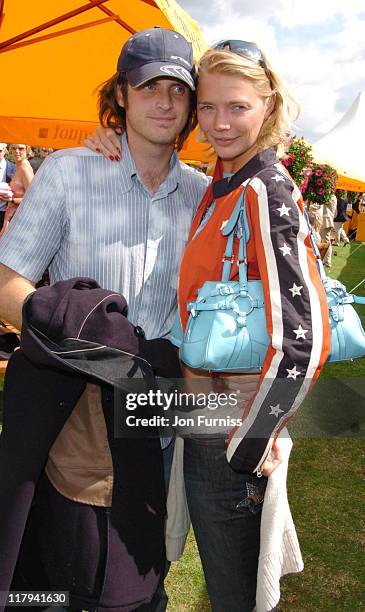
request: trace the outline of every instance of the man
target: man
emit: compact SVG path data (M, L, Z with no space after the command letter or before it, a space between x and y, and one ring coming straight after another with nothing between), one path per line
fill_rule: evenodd
M333 244L336 246L339 246L342 239L344 246L350 243L349 239L346 233L343 228L344 223L350 219L346 214L347 208L348 206L347 191L340 190L336 190L337 206L336 213L334 219L334 228L335 240Z
M197 205L207 187L208 179L178 161L175 147L181 147L195 121L195 70L191 46L179 33L157 28L144 31L132 36L122 49L116 74L102 87L100 94L100 118L110 125L119 124L125 132L122 137L123 159L120 164L113 164L88 149L77 149L57 152L43 163L25 196L24 203L0 243L0 316L20 329L22 303L48 266L52 283L77 276L92 276L103 288L121 293L126 297L129 307L128 319L143 328L148 339L163 337L170 332L176 309L176 292L179 262L187 239L189 227ZM67 498L68 473L60 480L59 452L75 452L68 440L64 440L61 433L50 453L47 475L53 486ZM163 610L165 605L162 597L150 610Z
M24 203L0 244L0 316L20 328L22 303L48 265L52 282L83 274L92 276L105 288L122 292L128 300L130 321L144 328L148 338L168 335L174 317L178 266L195 208L206 188L209 179L178 161L175 149L175 141L181 146L192 125L195 110L194 79L195 70L190 46L180 34L157 28L136 34L126 43L118 62L118 71L102 89L100 95L100 115L126 128L127 136L122 136L123 158L121 164L111 164L91 151L83 148L59 151L46 159L26 195Z
M9 183L11 179L15 172L16 167L14 163L6 159L7 149L6 143L0 143L0 182ZM0 231L3 225L4 217L8 201L0 197Z

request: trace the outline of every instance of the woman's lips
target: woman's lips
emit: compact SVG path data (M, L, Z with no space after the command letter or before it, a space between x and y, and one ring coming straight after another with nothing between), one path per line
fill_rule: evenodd
M214 138L215 141L218 145L223 146L228 146L235 142L236 138Z

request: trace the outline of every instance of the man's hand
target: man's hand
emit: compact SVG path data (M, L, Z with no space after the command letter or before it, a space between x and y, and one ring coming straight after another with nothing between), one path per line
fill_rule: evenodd
M265 461L261 467L261 471L262 475L266 476L270 476L274 471L282 462L282 457L280 449L278 445L277 440L275 440L269 453Z
M88 148L96 152L101 153L112 161L120 161L121 155L120 141L119 136L122 132L121 128L116 128L116 130L109 128L105 128L101 126L98 126L92 135L84 140L84 145Z
M25 298L31 293L35 291L34 285L28 280L3 264L0 264L0 319L9 323L20 330L22 325L22 308Z

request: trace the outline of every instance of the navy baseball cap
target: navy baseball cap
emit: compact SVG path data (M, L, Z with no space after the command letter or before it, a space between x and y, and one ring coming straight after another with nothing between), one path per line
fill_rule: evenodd
M155 27L137 33L130 37L123 47L117 65L117 71L127 73L128 81L132 87L138 87L155 78L171 77L184 82L189 86L191 90L195 90L195 79L196 73L193 55L192 46L180 33L171 30Z

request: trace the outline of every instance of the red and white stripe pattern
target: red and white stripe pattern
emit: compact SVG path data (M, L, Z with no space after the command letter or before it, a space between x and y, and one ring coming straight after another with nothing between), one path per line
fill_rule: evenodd
M310 244L308 226L303 213L303 205L300 192L285 172L281 164L275 164L252 180L247 195L247 211L250 224L250 240L254 240L256 256L264 291L267 326L271 341L263 366L257 391L246 410L242 425L231 432L227 453L227 457L234 469L250 468L257 472L265 459L275 437L301 405L313 382L317 378L330 350L330 334L327 302Z

